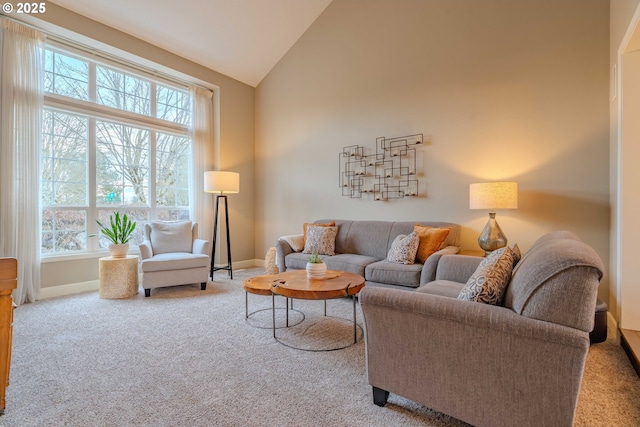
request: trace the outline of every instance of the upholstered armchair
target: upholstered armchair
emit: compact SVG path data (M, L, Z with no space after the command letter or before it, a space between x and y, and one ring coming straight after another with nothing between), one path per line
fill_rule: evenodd
M414 292L366 286L359 295L365 322L365 336L368 380L372 387L374 403L384 407L391 392L479 427L544 426L572 426L586 358L590 346L589 333L593 328L598 285L604 271L603 263L593 249L569 232L552 232L540 238L514 268L501 305L491 305L457 298L469 278L481 263L482 258L457 255L443 255L438 263L435 281L426 284Z
M145 225L145 240L139 247L141 256L142 282L146 297L150 297L150 290L154 288L197 283L201 283L201 289L205 290L209 275L209 241L197 239L197 224L190 221L177 221L165 222L160 221Z

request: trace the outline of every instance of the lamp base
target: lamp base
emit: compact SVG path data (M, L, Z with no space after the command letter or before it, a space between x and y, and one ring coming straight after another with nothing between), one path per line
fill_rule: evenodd
M479 246L484 250L486 255L490 254L493 251L501 248L507 246L507 239L500 227L495 219L495 212L489 212L489 220L482 231L478 239Z

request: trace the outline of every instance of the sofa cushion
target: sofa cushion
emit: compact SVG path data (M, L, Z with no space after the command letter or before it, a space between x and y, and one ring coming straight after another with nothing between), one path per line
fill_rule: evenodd
M510 279L513 266L513 258L511 250L508 246L491 252L491 254L481 261L476 270L466 283L458 296L459 299L478 302L495 305L501 305L503 296Z
M366 281L376 282L417 288L420 284L420 278L423 266L422 264L413 264L407 265L384 260L372 263L366 266L364 277Z
M151 223L150 239L154 255L165 253L186 252L191 253L193 242L192 225L191 221L156 221Z
M419 263L424 263L428 257L440 249L444 243L451 230L450 228L435 228L419 224L415 224L414 231L419 237L419 246L417 252L416 258Z
M404 264L414 264L420 240L418 236L414 231L408 235L401 234L396 237L393 242L388 254L387 259L390 262L394 262Z
M337 227L333 226L309 226L307 229L307 234L303 251L304 254L318 253L320 255L335 255L335 240L337 231Z
M173 270L187 269L203 267L209 267L209 256L202 254L194 254L182 252L176 252L172 253L156 254L154 257L141 261L142 272L162 271Z
M435 280L424 285L418 288L415 292L444 296L452 298L457 298L465 284L449 280Z

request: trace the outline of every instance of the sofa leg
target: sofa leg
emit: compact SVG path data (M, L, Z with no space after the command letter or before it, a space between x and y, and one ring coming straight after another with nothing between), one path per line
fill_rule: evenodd
M206 288L207 282L202 282L201 285L201 290L204 290L202 291L206 290Z
M372 387L373 391L373 401L375 405L382 407L387 403L388 395L389 397L389 392L374 386Z
M145 292L145 297L149 297L150 295L150 289L146 289L144 290Z

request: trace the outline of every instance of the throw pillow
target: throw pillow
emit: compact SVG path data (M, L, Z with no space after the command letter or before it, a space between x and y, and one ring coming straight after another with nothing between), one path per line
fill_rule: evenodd
M299 252L303 250L304 246L304 235L302 234L297 234L299 235L294 235L284 236L280 237L280 240L283 240L287 242L293 250L295 252Z
M307 235L304 248L303 253L310 254L316 252L320 255L327 255L331 256L335 255L335 238L337 233L338 227L322 226L315 226L311 225L307 227Z
M420 241L416 255L416 260L421 263L425 263L428 257L437 251L440 250L447 237L451 230L450 228L435 228L419 224L415 224L414 231L419 237Z
M506 247L494 251L481 261L475 272L468 280L458 296L459 299L478 302L495 305L500 305L507 287L509 283L513 266L513 256L510 248Z
M415 260L420 240L418 235L414 232L413 232L408 235L398 235L394 240L388 254L387 261L405 264L413 264Z
M517 265L521 258L522 257L521 252L517 244L513 244L515 245L511 247L511 250L513 258L513 267L515 268L516 264Z
M327 223L321 223L317 224L311 223L304 223L303 226L303 248L306 242L307 232L307 228L310 226L327 227L331 227L336 226L336 225L335 221L331 221Z
M181 252L186 252L191 253L193 244L192 225L191 221L158 221L151 223L151 227L150 240L154 255L155 254Z

